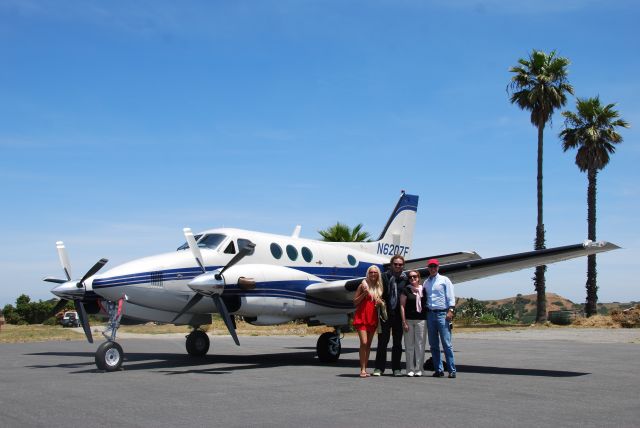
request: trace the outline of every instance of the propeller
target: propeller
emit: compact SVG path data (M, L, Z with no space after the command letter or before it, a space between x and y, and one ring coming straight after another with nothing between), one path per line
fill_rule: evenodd
M171 322L174 322L181 316L187 312L205 296L211 297L214 303L235 343L239 346L239 341L236 332L235 326L227 308L221 297L225 287L223 273L253 251L255 244L251 242L247 244L220 270L212 273L207 273L205 268L200 250L196 243L191 229L185 228L183 232L193 255L201 269L203 274L195 278L188 284L196 293L187 303Z
M56 245L60 261L67 280L50 277L44 277L44 281L59 284L50 291L55 295L60 297L60 301L56 304L51 314L54 315L66 305L69 300L73 301L85 334L89 343L93 343L93 340L87 314L83 304L86 290L85 281L97 273L109 261L103 258L94 264L83 276L79 281L71 280L71 269L66 249L62 241L57 241Z

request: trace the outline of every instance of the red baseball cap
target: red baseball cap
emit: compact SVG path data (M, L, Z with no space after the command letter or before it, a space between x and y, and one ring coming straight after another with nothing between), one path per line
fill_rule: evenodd
M427 262L427 267L431 265L434 265L439 266L440 264L438 260L439 259L432 258L434 259L429 259Z

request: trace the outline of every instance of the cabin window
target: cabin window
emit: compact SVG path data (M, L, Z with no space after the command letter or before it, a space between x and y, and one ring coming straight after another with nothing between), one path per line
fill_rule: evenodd
M313 255L310 249L306 247L302 247L301 252L303 259L307 262L311 262L313 258Z
M272 255L275 259L280 259L283 253L282 248L276 243L272 243L270 246L270 250Z
M351 266L355 266L357 263L357 261L355 257L351 255L348 255L347 258L348 262Z
M296 260L298 256L298 252L296 248L295 247L291 245L287 245L286 247L286 251L289 258L293 261L295 261Z

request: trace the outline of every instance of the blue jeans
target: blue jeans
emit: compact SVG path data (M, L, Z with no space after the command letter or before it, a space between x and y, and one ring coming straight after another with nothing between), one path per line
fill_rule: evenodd
M456 371L452 346L451 339L451 332L449 329L449 323L446 319L447 312L437 312L429 311L427 314L427 320L428 338L434 366L435 371L444 372L440 349L440 341L443 346L449 373L455 373Z

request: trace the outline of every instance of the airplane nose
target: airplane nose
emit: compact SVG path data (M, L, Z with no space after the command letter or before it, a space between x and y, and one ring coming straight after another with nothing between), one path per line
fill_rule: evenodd
M81 284L76 281L69 281L56 286L50 291L55 295L63 299L72 300L76 299L80 299L84 296L85 292L84 288ZM80 285L80 287L77 286Z

